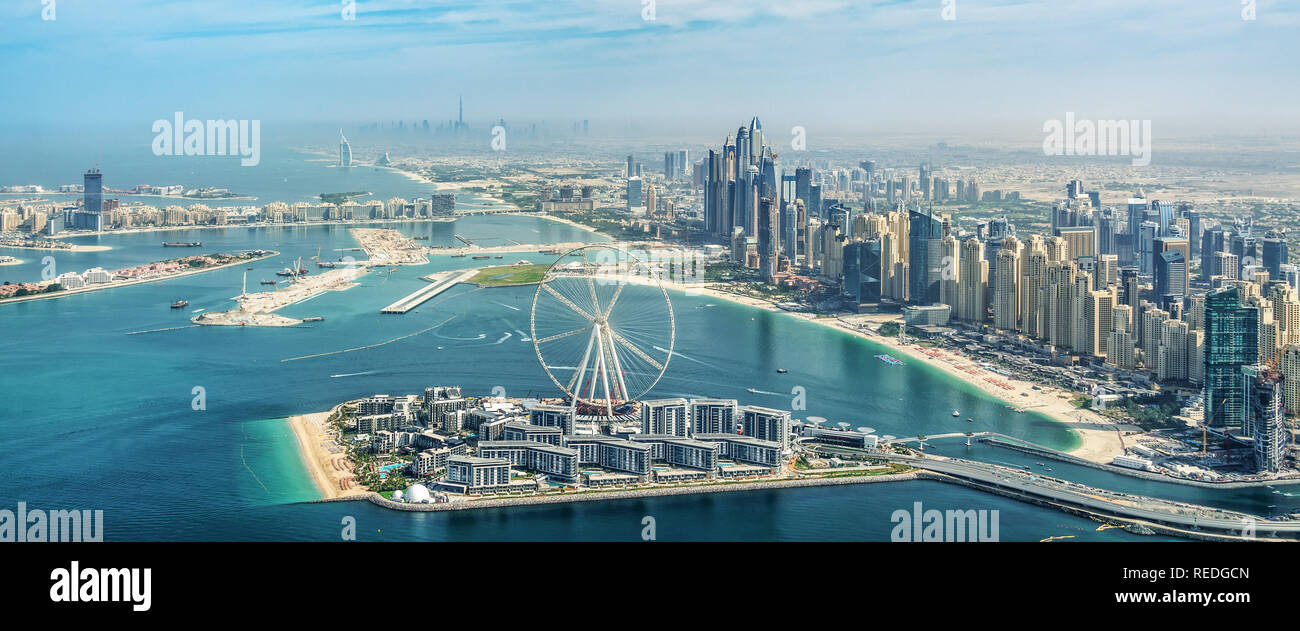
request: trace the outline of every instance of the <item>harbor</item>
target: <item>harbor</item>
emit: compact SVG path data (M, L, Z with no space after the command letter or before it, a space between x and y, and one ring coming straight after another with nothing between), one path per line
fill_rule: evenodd
M355 280L370 270L362 265L334 269L315 275L298 276L286 287L266 292L246 293L246 279L244 292L234 298L238 305L235 309L222 312L205 312L190 319L196 324L207 326L236 326L287 327L302 324L304 320L277 315L274 311L303 301L327 291L342 291L355 286Z

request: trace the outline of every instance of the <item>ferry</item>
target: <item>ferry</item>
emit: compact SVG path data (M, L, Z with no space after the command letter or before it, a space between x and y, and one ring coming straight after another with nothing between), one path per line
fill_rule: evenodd
M888 364L893 365L904 365L902 361L889 355L884 354L880 355L875 355L874 357Z
M185 307L189 305L188 301L182 299L178 299L178 300L169 306L173 309L180 309Z

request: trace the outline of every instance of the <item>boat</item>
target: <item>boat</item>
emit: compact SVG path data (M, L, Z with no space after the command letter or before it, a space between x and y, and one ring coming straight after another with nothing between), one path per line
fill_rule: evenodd
M965 420L968 422L973 422L973 418L969 418L969 417Z
M889 355L881 354L883 355L875 355L874 357L888 364L893 365L901 365L905 363Z
M278 284L278 281L270 280L262 280L259 284L266 285L274 285Z
M783 368L779 368L775 370L777 371L776 372L780 374L785 374L789 371L788 370Z
M286 267L280 271L276 272L276 275L281 276L285 276L290 277L296 275L294 268Z
M430 239L430 237L426 235L427 236L416 236L412 237L414 241L415 240L426 240L426 241Z
M163 247L199 247L202 245L201 242L162 242Z
M959 417L960 415L958 410L954 409L952 413L952 416L955 417Z
M389 273L392 273L397 271L399 269L396 267L394 267L389 269Z
M755 394L759 392L757 389L750 387L751 388L746 388L747 391L751 393L755 393Z
M169 306L173 309L180 309L185 307L189 305L189 302L183 299L179 299Z
M503 255L497 255L493 258L498 259L503 259Z
M302 322L314 322L323 321L325 318L318 316L312 317L303 318Z
M464 253L457 253L450 256L455 258L458 257L462 257L462 258L466 256Z
M490 257L487 255L477 255L470 257L475 260L487 259Z

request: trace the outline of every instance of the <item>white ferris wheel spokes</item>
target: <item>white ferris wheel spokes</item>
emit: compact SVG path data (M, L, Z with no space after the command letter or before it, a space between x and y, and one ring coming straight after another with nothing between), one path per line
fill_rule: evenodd
M646 395L662 376L671 357L675 336L675 322L668 294L644 264L626 251L610 246L586 246L567 253L548 268L535 293L529 320L535 352L546 374L575 406L613 416L617 409Z

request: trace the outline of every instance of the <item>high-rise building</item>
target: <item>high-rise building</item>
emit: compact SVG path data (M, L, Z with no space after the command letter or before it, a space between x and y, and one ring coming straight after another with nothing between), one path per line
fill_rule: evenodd
M1119 304L1112 307L1112 330L1108 337L1106 347L1106 362L1122 370L1132 370L1136 367L1133 338L1131 331L1133 319L1132 308L1127 305Z
M629 211L642 206L642 182L641 178L633 176L628 179L627 186L627 201Z
M945 221L927 208L917 208L909 211L909 255L908 262L910 266L909 298L914 302L928 306L938 301L943 267L943 238L945 234Z
M1286 411L1291 414L1300 413L1300 345L1294 344L1288 344L1283 348L1279 365L1283 380L1283 401Z
M995 295L993 302L994 326L999 329L1010 331L1018 330L1019 302L1020 262L1019 241L1013 237L1007 237L1003 242L1002 248L997 255L996 279L993 290Z
M1283 234L1271 231L1265 234L1262 244L1262 264L1269 273L1270 278L1275 279L1283 278L1281 265L1288 263L1288 246Z
M877 238L864 241L850 242L843 247L843 292L855 305L879 303L882 296L880 271L881 263L881 243Z
M1187 265L1189 255L1187 251L1188 245L1186 239L1173 239L1157 238L1156 247L1160 250L1155 256L1154 280L1155 294L1158 301L1171 297L1180 300L1187 295L1188 282Z
M957 311L959 320L981 324L987 319L988 263L984 255L984 243L975 237L970 237L962 241L959 264L958 282L959 302Z
M1207 294L1205 310L1204 395L1205 422L1210 427L1224 429L1240 429L1246 410L1240 378L1242 366L1257 364L1259 345L1259 310L1242 302L1241 288L1230 286Z
M353 165L351 148L349 143L343 134L341 128L339 131L339 150L337 166L344 167L350 167Z
M763 197L760 202L758 233L760 261L760 274L765 282L771 282L775 276L779 251L778 246L780 225L776 199L769 197Z
M1243 433L1253 438L1253 447L1256 471L1276 473L1281 470L1285 451L1285 415L1283 409L1283 378L1264 365L1242 366L1241 375L1246 400L1244 408L1245 417L1242 424Z

